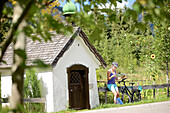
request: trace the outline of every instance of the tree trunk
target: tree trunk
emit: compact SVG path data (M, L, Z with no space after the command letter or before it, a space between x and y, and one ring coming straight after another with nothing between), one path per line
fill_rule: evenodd
M12 94L10 99L10 103L11 109L12 109L16 110L18 107L19 104L20 106L23 102L23 80L25 65L26 56L25 52L26 38L25 34L23 30L24 28L27 24L25 20L26 19L23 19L17 29L18 33L16 37L14 39L13 44L14 42L13 49L14 47L13 61L13 65L11 70L12 72ZM23 7L21 7L19 3L17 3L14 8L13 23L16 23L18 19L21 15L23 11Z

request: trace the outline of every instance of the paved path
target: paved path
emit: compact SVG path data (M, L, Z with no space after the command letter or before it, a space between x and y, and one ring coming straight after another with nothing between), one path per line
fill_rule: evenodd
M161 102L153 103L138 105L128 106L122 107L110 108L106 109L94 110L79 112L75 112L78 113L170 113L170 101L164 101L166 102Z

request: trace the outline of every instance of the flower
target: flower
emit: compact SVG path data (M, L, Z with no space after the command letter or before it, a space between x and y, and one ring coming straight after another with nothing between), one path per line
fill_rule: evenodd
M155 55L153 53L151 56L152 59L155 59Z
M13 6L14 4L15 6L16 2L15 0L10 0L8 1L12 2Z

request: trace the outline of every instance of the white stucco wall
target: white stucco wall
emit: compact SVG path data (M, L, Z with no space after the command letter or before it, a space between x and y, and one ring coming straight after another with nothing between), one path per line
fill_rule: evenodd
M45 97L46 99L46 105L45 103L46 111L49 112L53 112L54 111L54 107L53 104L54 106L53 101L53 81L52 72L41 72L43 73L38 73L38 78L41 79L43 84L42 89L42 97Z
M1 77L1 98L7 98L11 96L11 92L12 82L12 77L8 75L4 74L6 75L3 74ZM8 106L11 104L7 103L2 103L2 106Z
M10 96L11 96L11 91L12 81L12 77L10 76L1 76L1 96L2 98L6 98Z
M68 104L69 98L68 85L68 81L67 68L68 68L73 65L77 64L81 64L89 68L89 72L88 76L89 80L89 85L92 86L89 90L90 107L93 108L99 105L99 101L97 84L96 75L96 68L99 68L100 63L96 58L94 55L85 44L82 38L78 37L77 36L70 48L64 53L63 57L60 58L56 66L53 70L53 77L54 83L53 81L54 91L54 111L57 111L64 110L68 107L69 103Z

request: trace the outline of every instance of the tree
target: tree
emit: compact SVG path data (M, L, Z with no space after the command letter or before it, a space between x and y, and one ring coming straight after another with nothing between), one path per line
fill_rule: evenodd
M50 33L48 33L48 31L43 29L43 24L44 18L46 18L48 22L48 23L47 27L50 28L55 29L59 34L61 28L65 28L67 30L71 31L71 27L67 26L66 27L62 24L58 22L50 15L48 14L39 14L40 10L47 6L45 5L52 2L46 0L44 5L41 0L40 1L30 0L24 1L20 0L16 0L14 7L12 22L12 26L10 28L9 32L8 32L5 40L1 43L0 48L0 62L2 62L2 59L5 52L10 43L13 42L14 54L14 59L13 57L14 62L11 70L12 72L12 95L10 101L11 105L10 103L12 109L18 109L18 105L22 104L23 102L23 79L24 71L26 67L25 63L26 59L25 47L26 35L34 40L42 40L39 38L35 36L40 34L45 41L50 40ZM0 5L3 6L9 1L2 1L4 2ZM34 27L28 24L28 22L33 23ZM3 7L1 11L0 13L4 13L2 10L4 10ZM31 33L32 35L34 33L35 35L31 37ZM63 31L64 34L67 31ZM0 21L2 18L1 16Z
M42 91L41 90L41 80L38 79L38 74L35 68L30 68L32 69L27 69L26 72L26 77L24 79L24 98L41 98ZM27 110L28 110L27 112L30 112L28 111L34 109L34 111L43 112L45 112L41 110L44 110L40 108L44 108L43 105L44 104L36 103L33 104L29 103L25 103L24 106L26 109ZM23 111L25 112L27 111Z
M35 68L32 69L30 69L26 71L26 76L24 80L24 97L27 98L32 98L41 97L41 89L40 84L41 86L40 81L40 79L39 81L37 76L38 76L37 70L36 72Z
M46 13L53 16L53 18L61 22L62 20L62 16L61 12L56 8L60 6L59 0L55 0L51 2L47 7L43 8L41 12L44 13ZM63 1L64 0L62 0L62 1Z

